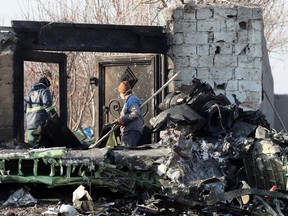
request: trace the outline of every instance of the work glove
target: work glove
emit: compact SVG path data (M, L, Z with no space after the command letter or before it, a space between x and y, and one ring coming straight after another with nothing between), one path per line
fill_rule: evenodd
M124 120L123 122L122 118L119 118L115 120L115 124L122 126L124 125Z

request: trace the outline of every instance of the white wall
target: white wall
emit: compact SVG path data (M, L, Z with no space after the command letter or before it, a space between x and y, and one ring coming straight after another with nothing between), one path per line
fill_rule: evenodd
M174 65L174 72L182 71L177 80L174 82L175 88L179 87L182 83L189 84L194 77L206 82L212 86L216 94L223 93L233 104L234 100L232 94L235 94L245 108L256 110L261 109L272 127L274 123L274 116L272 108L265 97L262 88L266 88L266 92L274 103L273 94L273 80L267 53L265 40L263 33L262 11L259 7L213 6L210 5L197 7L182 5L172 7L163 12L163 19L168 31L170 48L169 53ZM263 108L263 101L265 105Z

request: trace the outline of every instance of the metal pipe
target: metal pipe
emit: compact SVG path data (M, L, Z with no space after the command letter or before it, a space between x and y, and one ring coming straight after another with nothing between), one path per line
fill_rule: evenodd
M157 95L171 82L179 75L181 71L178 72L171 77L162 87L158 90L149 98L144 102L141 104L140 108L141 108L145 105L152 99ZM95 143L89 146L88 148L91 148L98 147L101 142L106 138L113 132L118 128L121 126L117 125L113 125L110 131L101 138Z

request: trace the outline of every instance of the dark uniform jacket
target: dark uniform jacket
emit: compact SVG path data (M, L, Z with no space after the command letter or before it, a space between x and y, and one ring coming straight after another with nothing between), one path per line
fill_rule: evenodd
M25 99L26 122L27 129L29 130L37 128L40 125L48 119L51 115L55 113L55 110L53 105L52 104L52 99L50 91L44 84L40 83L36 83L32 85L32 89L29 91L28 95Z
M124 104L123 108L120 114L120 118L123 120L124 124L120 129L122 133L132 130L139 131L142 135L144 121L142 115L141 108L140 110L141 103L140 99L136 96L132 94L127 98L127 99Z

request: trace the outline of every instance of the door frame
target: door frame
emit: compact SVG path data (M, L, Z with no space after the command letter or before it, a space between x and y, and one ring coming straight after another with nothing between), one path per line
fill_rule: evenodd
M103 59L99 60L98 65L98 69L97 73L99 81L98 92L98 98L96 106L98 110L98 123L96 132L96 136L99 137L103 128L104 124L103 125L104 119L104 111L102 105L106 104L105 103L105 68L113 66L131 66L127 60L129 57L131 65L138 64L147 65L151 65L151 62L154 61L154 86L155 92L162 86L165 81L167 77L164 69L165 61L166 56L159 54L142 54L138 55L128 54L127 55L110 57ZM155 102L153 105L154 110L152 111L154 116L158 114L155 104L159 104L164 97L165 93L163 90L162 94L158 94L155 98Z
M57 111L64 125L67 125L67 58L66 54L62 53L57 53L37 51L26 51L22 53L21 64L21 71L24 71L24 62L27 61L40 62L49 63L53 63L58 64L59 76L59 111ZM24 128L24 120L25 122L24 113L24 104L23 102L18 104L18 110L20 114L18 122L21 128L20 129L20 133L19 131L18 137L20 140L24 140L25 133ZM20 101L24 101L24 82L18 82L21 86L21 92L18 93L23 96L21 96L22 100ZM24 73L22 73L22 80L24 80Z

